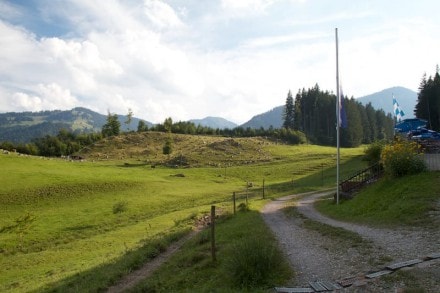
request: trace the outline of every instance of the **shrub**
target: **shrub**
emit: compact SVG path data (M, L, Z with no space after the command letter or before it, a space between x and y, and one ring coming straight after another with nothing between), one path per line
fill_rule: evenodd
M172 143L171 139L167 139L163 147L163 154L165 155L169 155L171 154L173 150Z
M383 165L385 172L389 175L396 177L401 177L407 175L419 173L426 170L426 166L423 159L420 155L421 151L420 146L416 142L398 139L392 144L384 146L381 156L381 161Z
M127 202L121 201L113 205L113 214L116 214L124 212L127 210Z
M381 158L381 154L383 149L385 145L385 141L381 140L382 141L376 141L370 144L364 151L365 156L364 157L366 161L368 161L370 166L374 165L380 162Z
M264 286L271 286L274 279L278 278L275 274L279 273L283 262L282 256L273 243L269 241L263 241L255 237L242 240L233 246L234 251L228 263L228 271L230 272L233 283L238 287L249 288Z

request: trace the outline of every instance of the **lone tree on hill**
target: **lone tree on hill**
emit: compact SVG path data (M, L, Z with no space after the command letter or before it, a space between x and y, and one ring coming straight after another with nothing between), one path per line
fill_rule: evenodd
M103 125L102 130L102 135L105 137L116 135L119 135L120 131L121 124L118 118L117 114L111 114L109 111L108 113L107 120L106 124Z
M126 121L124 122L127 126L127 130L129 131L129 128L132 121L133 116L133 112L131 108L129 108L128 111L128 113L126 117Z
M283 123L283 127L287 129L294 129L294 111L295 113L294 102L293 97L291 91L289 90L286 100L285 106L284 109L283 118L284 122Z

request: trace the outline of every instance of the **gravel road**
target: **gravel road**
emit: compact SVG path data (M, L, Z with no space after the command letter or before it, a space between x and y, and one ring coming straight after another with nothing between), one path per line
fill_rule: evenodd
M272 229L289 261L296 273L295 279L290 282L292 286L304 286L313 281L322 280L335 281L377 270L385 265L408 260L440 252L440 230L423 231L414 229L382 229L338 221L324 216L316 211L313 206L314 201L329 194L328 193L314 193L282 197L267 204L262 211L263 217L268 226ZM338 242L303 226L304 216L315 221L357 233L364 239L366 244L357 247ZM440 292L440 261L434 263L433 268L429 266L428 280L420 280L429 286L427 292ZM282 210L286 207L293 204L297 207L297 211L303 215L299 217L287 216ZM359 292L372 292L384 289L376 286L385 284L373 284L372 288ZM394 292L399 285L392 287L389 292Z

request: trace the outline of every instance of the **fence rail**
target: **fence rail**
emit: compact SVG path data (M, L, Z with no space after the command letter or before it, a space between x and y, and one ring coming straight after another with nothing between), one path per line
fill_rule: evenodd
M341 191L350 194L359 189L365 185L373 182L377 180L381 176L383 172L383 168L380 164L376 164L358 172L347 179L346 179L339 184Z

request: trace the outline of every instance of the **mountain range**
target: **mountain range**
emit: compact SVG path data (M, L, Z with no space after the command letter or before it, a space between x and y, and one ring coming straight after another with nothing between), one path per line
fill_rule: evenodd
M405 118L413 118L414 116L413 112L417 101L417 93L409 89L402 87L393 87L368 95L355 99L365 105L371 103L374 109L382 109L387 113L392 113L393 109L392 97L394 96L397 100L401 108L405 113ZM255 116L241 126L242 127L260 128L261 127L267 128L271 126L278 128L282 126L283 122L282 117L284 109L284 105L276 107L269 111Z
M70 110L63 111L59 110L35 112L19 112L0 113L0 142L8 141L15 143L27 143L36 138L43 137L47 135L56 135L62 129L66 129L77 133L100 132L107 119L107 116L82 107L77 107ZM393 87L373 94L358 98L357 100L364 104L371 103L374 108L378 109L382 108L386 112L392 112L392 96L396 97L401 107L406 113L405 118L411 118L417 101L417 93L406 88L400 87ZM239 126L245 128L280 128L282 125L282 117L285 105L281 105L261 114L255 116L245 123ZM207 127L223 129L227 128L232 129L239 125L220 117L207 117L202 119L193 119L188 121L195 124ZM125 123L128 117L124 115L118 115L122 131L137 130L138 122L143 119L132 117L130 124ZM154 123L143 120L150 128Z

